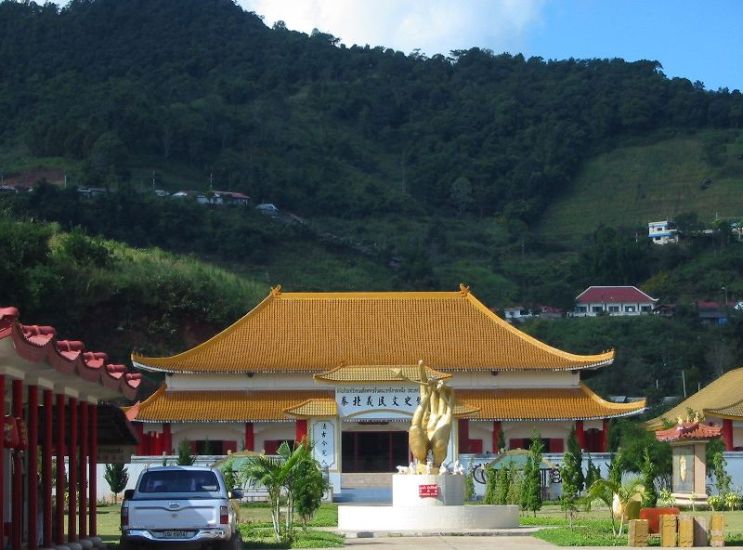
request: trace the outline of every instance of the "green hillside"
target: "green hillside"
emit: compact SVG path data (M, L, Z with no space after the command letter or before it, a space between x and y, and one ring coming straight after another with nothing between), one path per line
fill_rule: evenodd
M547 208L538 225L538 232L546 237L581 237L591 233L600 225L646 230L647 222L672 218L682 213L695 212L702 221L710 222L718 217L743 219L743 132L734 131L710 131L679 136L641 144L621 146L587 160L573 182Z

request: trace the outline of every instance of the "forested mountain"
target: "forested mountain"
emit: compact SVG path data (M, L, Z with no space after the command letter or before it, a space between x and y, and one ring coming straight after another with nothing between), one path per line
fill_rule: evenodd
M191 166L206 182L210 173L221 184L263 200L273 200L303 215L332 212L343 217L385 212L418 213L422 211L499 213L529 221L562 190L589 154L608 147L621 136L647 133L660 128L739 128L743 123L743 98L738 91L709 92L685 79L666 79L656 61L628 63L620 59L550 61L472 49L427 58L386 49L339 45L335 37L318 31L309 36L288 30L280 24L269 30L259 17L225 0L74 0L65 7L8 1L0 3L0 126L5 143L22 141L35 156L57 156L84 161L85 181L126 181L133 166L176 162Z
M73 0L65 7L7 0L0 4L0 178L49 169L66 175L69 186L38 184L31 193L0 193L0 252L16 260L0 265L0 304L17 304L33 323L67 324L73 335L112 350L120 361L137 345L171 354L220 329L250 307L270 285L281 283L289 290L455 289L463 281L489 306L544 304L569 308L577 294L589 284L634 284L666 302L681 305L677 319L568 321L526 327L551 343L582 354L618 346L617 365L592 381L600 391L627 394L679 392L677 370L687 371L689 383L704 383L743 360L742 318L719 330L700 327L690 305L696 299L743 298L743 243L735 242L727 220L714 220L715 215L743 217L743 97L739 91L707 91L702 84L665 76L658 62L595 59L553 61L472 49L429 57L377 47L343 45L328 33L301 34L278 23L271 28L229 0ZM153 195L152 189L227 189L277 204L286 217L272 220L249 208L215 208ZM654 247L644 235L646 221L678 215L697 236L675 247ZM159 248L130 268L136 254L111 239L139 248ZM81 196L76 186L104 186L109 192L96 197ZM659 346L646 334L664 334L686 346ZM213 262L237 275L213 275L201 262ZM197 256L179 261L166 253ZM94 322L102 309L108 322Z

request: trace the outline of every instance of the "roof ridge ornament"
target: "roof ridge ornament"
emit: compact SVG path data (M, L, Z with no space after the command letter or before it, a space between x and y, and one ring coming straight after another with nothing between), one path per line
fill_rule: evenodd
M459 287L459 291L462 296L467 296L470 292L470 287L464 284L465 283L460 283Z
M282 286L279 284L274 287L271 287L271 295L274 297L279 297L281 294L282 290Z

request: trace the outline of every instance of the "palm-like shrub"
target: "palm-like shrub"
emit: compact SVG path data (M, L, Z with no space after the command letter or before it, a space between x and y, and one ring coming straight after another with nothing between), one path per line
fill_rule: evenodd
M293 519L297 497L301 498L300 511L305 517L310 509L312 513L320 504L315 490L310 496L303 493L308 482L317 481L316 470L320 472L317 463L312 457L311 448L302 442L292 450L286 441L279 448L276 456L259 455L249 458L241 473L245 479L260 483L267 490L271 511L272 523L276 540L285 542L291 540L293 529ZM284 522L281 521L281 497L285 496L286 508ZM322 491L318 494L321 499ZM312 503L317 502L317 507Z
M595 501L600 501L608 507L611 515L612 529L614 535L618 537L622 535L623 530L623 526L627 518L627 509L630 502L634 501L641 502L645 489L639 478L635 478L623 484L610 480L598 479L589 489L585 500L588 506ZM619 518L619 524L618 529L615 520Z

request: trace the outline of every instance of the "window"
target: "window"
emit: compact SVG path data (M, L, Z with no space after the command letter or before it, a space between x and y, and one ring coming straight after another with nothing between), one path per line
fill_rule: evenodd
M640 307L640 310L643 312L649 312L651 311L651 307L648 305L644 305Z
M612 313L616 313L620 311L620 307L616 305L612 305L608 306L608 311Z
M634 306L630 306L628 305L624 307L625 312L634 312L636 311L636 307Z
M219 486L217 478L214 472L208 471L173 470L163 470L161 471L151 471L144 474L139 487L139 492L146 493L171 493L194 492L215 492L219 490Z
M587 310L586 306L577 306L576 308L576 312L581 313L585 313Z
M603 306L592 306L592 312L596 313L603 312L604 310Z

